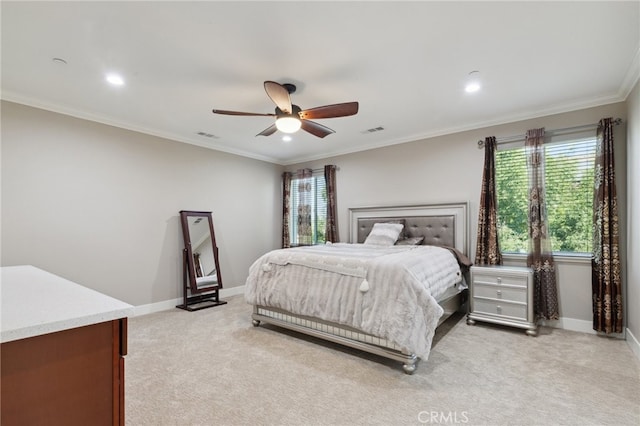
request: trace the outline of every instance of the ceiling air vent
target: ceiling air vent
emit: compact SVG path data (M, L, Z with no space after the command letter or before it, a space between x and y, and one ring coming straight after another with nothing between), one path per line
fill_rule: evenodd
M368 129L361 132L361 133L365 134L377 132L385 130L384 129L384 127L380 126L377 127Z
M200 131L196 133L200 136L201 136L209 138L219 139L219 137L213 134L212 134L205 132Z

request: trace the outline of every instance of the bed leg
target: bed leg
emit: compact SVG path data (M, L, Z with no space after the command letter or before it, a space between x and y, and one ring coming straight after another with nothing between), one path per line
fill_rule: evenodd
M261 321L259 320L254 319L252 320L252 324L254 327L258 327L260 325Z
M415 372L416 368L416 365L413 363L406 363L404 364L403 365L403 369L406 374L411 375Z
M408 360L403 364L403 369L406 374L411 375L415 372L416 368L416 364L418 360L418 359L413 353Z

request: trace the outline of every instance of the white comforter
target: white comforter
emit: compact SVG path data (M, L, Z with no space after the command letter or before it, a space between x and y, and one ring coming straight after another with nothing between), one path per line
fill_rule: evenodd
M451 287L462 282L462 275L456 258L448 249L432 246L402 246L382 247L360 244L337 243L315 246L275 250L263 255L251 266L245 289L245 300L251 304L284 309L296 314L309 316L350 326L394 343L409 353L413 353L424 359L428 357L434 332L443 311L436 301L437 297Z

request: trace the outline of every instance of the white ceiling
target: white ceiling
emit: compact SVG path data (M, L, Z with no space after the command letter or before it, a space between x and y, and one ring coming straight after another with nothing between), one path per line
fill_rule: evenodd
M16 2L2 1L2 98L108 124L284 165L496 124L626 100L640 73L640 2L396 2L241 2ZM322 139L298 131L290 142L283 142L279 131L270 137L254 136L274 122L272 117L237 117L211 114L212 108L272 114L274 106L262 87L265 80L296 84L298 89L291 99L303 109L342 102L359 101L360 109L356 116L316 120L337 132ZM470 71L480 70L483 90L470 96L462 89ZM103 78L109 70L121 73L127 84L112 88ZM212 139L199 135L198 131L215 135ZM384 131L366 131L381 126ZM67 64L52 60L61 57Z

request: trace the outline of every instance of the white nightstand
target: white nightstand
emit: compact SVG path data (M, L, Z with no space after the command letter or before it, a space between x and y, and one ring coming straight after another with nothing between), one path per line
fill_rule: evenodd
M534 317L533 306L533 272L530 268L524 267L498 266L472 266L470 271L470 299L469 312L467 318L467 324L474 325L477 320L526 329L527 335L537 336L537 325Z

